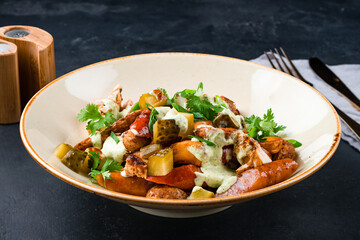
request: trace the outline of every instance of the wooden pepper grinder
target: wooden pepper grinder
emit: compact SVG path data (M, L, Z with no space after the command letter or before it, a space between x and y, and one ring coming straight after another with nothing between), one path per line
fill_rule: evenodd
M19 121L20 116L21 112L21 108L19 86L18 61L17 48L15 44L8 42L4 41L0 39L0 124L7 123L14 123Z
M45 31L36 27L16 25L14 26L6 26L0 28L0 38L17 46L18 66L18 70L20 90L21 106L23 108L32 96L43 87L50 82L55 79L55 69L54 46L53 37ZM5 68L14 68L14 65L0 65L0 72L3 72ZM1 82L9 81L5 79L1 79ZM5 123L4 121L0 120L0 123ZM4 101L1 97L0 101Z

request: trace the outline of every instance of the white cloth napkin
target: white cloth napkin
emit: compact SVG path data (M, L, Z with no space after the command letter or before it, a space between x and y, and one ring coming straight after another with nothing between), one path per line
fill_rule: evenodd
M315 88L335 105L358 123L360 123L360 112L356 108L337 92L313 72L309 65L308 60L293 60L294 64L305 79L313 84ZM328 66L347 86L357 97L360 97L360 65L356 64L341 64L343 65ZM342 131L342 139L349 143L353 147L359 151L360 151L360 143L355 136L347 126L341 121ZM264 54L259 57L250 61L271 67L271 66Z

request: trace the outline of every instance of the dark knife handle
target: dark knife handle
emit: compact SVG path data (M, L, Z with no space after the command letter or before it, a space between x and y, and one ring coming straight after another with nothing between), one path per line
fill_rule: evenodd
M334 74L319 58L314 57L309 59L309 63L314 72L320 76L323 80L340 93L351 102L354 106L356 108L360 111L360 101L346 85L341 81L339 77Z
M360 139L360 124L359 124L351 118L346 114L339 109L334 105L333 106L337 112L340 117L343 121L355 135L358 139L359 141Z

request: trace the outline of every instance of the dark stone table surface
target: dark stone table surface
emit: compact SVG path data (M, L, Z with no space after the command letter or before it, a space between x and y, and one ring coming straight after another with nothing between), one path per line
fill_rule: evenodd
M0 0L0 26L19 24L38 26L54 35L55 45L57 77L85 65L111 58L147 52L194 52L216 54L245 59L255 58L267 49L282 46L294 59L320 56L327 64L360 63L360 27L360 1L279 1L194 0L182 1L171 0L153 1L96 1L76 2L72 1ZM360 154L343 141L330 161L319 171L307 179L285 190L248 202L236 205L225 211L211 216L189 219L168 219L144 214L124 205L78 189L54 177L37 164L28 154L21 141L17 124L0 126L0 239L190 239L194 238L209 239L360 239Z

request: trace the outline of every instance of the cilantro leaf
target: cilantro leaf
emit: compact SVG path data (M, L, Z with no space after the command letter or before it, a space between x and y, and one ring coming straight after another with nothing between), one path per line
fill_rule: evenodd
M263 119L257 116L253 115L248 118L245 118L245 122L248 124L247 129L248 134L253 138L258 141L264 141L263 137L274 136L278 136L275 134L280 131L285 129L286 127L282 125L278 125L274 120L274 115L271 108L269 109L268 109L266 114L264 114Z
M113 131L112 130L110 135L111 137L116 143L117 145L120 141L118 137L117 137Z
M87 104L85 108L80 111L76 118L81 122L88 121L87 127L85 128L91 132L91 135L94 135L96 131L104 127L109 127L111 123L115 121L116 120L111 112L106 112L104 117L101 113L100 113L98 108L99 107L94 104Z
M301 147L302 145L303 144L293 139L288 139L287 141L291 143L294 147L295 148Z
M139 102L136 102L138 103L134 104L130 111L131 112L135 111L140 109Z
M87 175L91 176L91 177L93 181L95 180L96 182L96 177L101 174L104 179L109 179L113 180L110 175L111 172L117 172L121 171L122 167L121 163L120 163L109 158L107 158L106 161L100 171L93 168L91 168L91 172ZM105 182L104 180L104 184L106 184Z
M187 136L190 138L194 138L200 141L200 142L204 142L205 143L209 146L215 146L217 145L213 142L202 138L197 136L189 135Z

